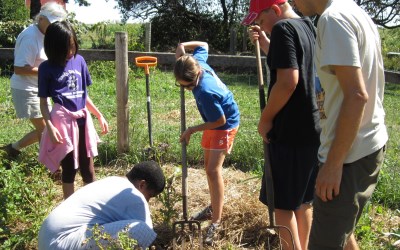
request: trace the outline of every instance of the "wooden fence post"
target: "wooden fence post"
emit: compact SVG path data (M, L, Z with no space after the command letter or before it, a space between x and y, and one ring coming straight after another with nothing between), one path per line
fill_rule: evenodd
M117 113L117 149L118 153L124 153L129 151L129 120L128 97L128 39L127 32L115 32L115 54L116 76L116 91Z
M243 28L242 44L242 52L247 52L248 35L248 28L249 27L245 26Z
M150 22L145 24L145 50L146 52L150 52L151 50L151 24Z
M237 37L237 32L235 28L233 27L231 27L230 32L230 53L231 55L235 55L237 50L236 51Z

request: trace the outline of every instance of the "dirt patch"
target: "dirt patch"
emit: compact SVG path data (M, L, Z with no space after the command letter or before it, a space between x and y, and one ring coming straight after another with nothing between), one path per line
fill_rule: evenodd
M234 249L262 249L268 237L268 235L265 229L269 221L267 207L258 200L259 195L260 179L252 176L241 171L230 168L223 168L223 174L225 185L225 200L222 221L222 227L218 235L218 239L212 249L218 249L230 247ZM188 169L188 214L189 216L201 210L209 204L210 200L206 175L202 167L192 167ZM159 224L154 226L159 236L156 242L160 249L167 249L172 247L172 230L170 226ZM155 216L161 218L155 214L164 205L155 199L150 205L152 211ZM173 187L177 191L176 195L181 195L181 177L174 180ZM182 203L180 200L173 208L181 213L176 220L182 220ZM168 176L173 170L174 166L165 165L164 169ZM203 235L205 234L209 222L202 222L201 226ZM153 222L157 224L157 220Z

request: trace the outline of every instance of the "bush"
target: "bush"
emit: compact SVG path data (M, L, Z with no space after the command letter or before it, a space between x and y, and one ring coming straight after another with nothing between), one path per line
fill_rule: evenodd
M12 21L0 22L0 47L8 48L12 48L15 47L15 43L18 36L30 23L31 22L27 20L25 21Z
M29 19L29 9L25 7L25 1L23 0L0 0L0 21L23 21Z
M400 71L399 57L388 57L388 53L391 52L400 52L400 29L379 29L382 42L382 53L384 60L384 65L386 70Z

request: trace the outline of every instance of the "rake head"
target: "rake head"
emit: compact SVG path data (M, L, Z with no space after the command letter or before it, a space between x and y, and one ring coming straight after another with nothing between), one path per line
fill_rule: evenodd
M173 223L173 249L202 249L202 240L201 225L199 221L189 220L184 220L182 221L177 221Z
M287 245L289 248L294 250L295 248L293 236L291 231L288 227L279 225L275 225L277 226L267 226L265 230L268 236L264 246L266 250L280 250L284 249L283 244ZM289 234L291 239L290 242L282 242L282 238L281 235L286 230Z

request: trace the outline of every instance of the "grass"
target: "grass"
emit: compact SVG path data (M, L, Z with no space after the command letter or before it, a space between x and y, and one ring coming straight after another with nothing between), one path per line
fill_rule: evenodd
M10 171L6 171L3 166L6 162L5 157L0 158L1 191L0 196L0 249L35 249L38 230L44 218L60 199L59 195L54 192L54 184L48 177L48 173L36 162L38 146L34 145L26 149L18 160L12 163L14 168ZM99 177L117 173L120 163L131 164L150 158L147 149L149 145L148 141L145 78L144 70L131 65L129 76L129 133L130 151L125 154L118 155L116 145L116 99L114 62L98 62L89 64L94 84L90 88L90 96L109 122L110 134L101 137L103 142L99 147L99 157L94 158ZM400 199L400 159L399 155L400 119L398 112L400 105L400 85L386 84L384 105L386 113L386 121L390 138L388 143L385 161L377 188L359 223L356 233L362 249L391 249L390 242L394 242L399 231L398 219L389 224L384 218L400 217L398 206ZM260 113L258 98L257 75L219 73L220 77L233 92L241 112L241 123L232 154L226 160L226 166L234 167L259 176L262 164L262 144L256 129ZM152 125L156 159L162 163L180 163L180 145L178 141L180 130L180 107L179 92L171 73L156 69L150 72L150 86L152 113ZM0 76L0 145L17 140L32 128L28 121L16 119L14 109L12 105L8 78ZM190 164L201 164L203 155L199 145L201 136L199 133L194 135L188 147L188 160ZM202 121L191 93L186 91L187 127ZM390 240L381 240L386 236L382 233L389 233Z

